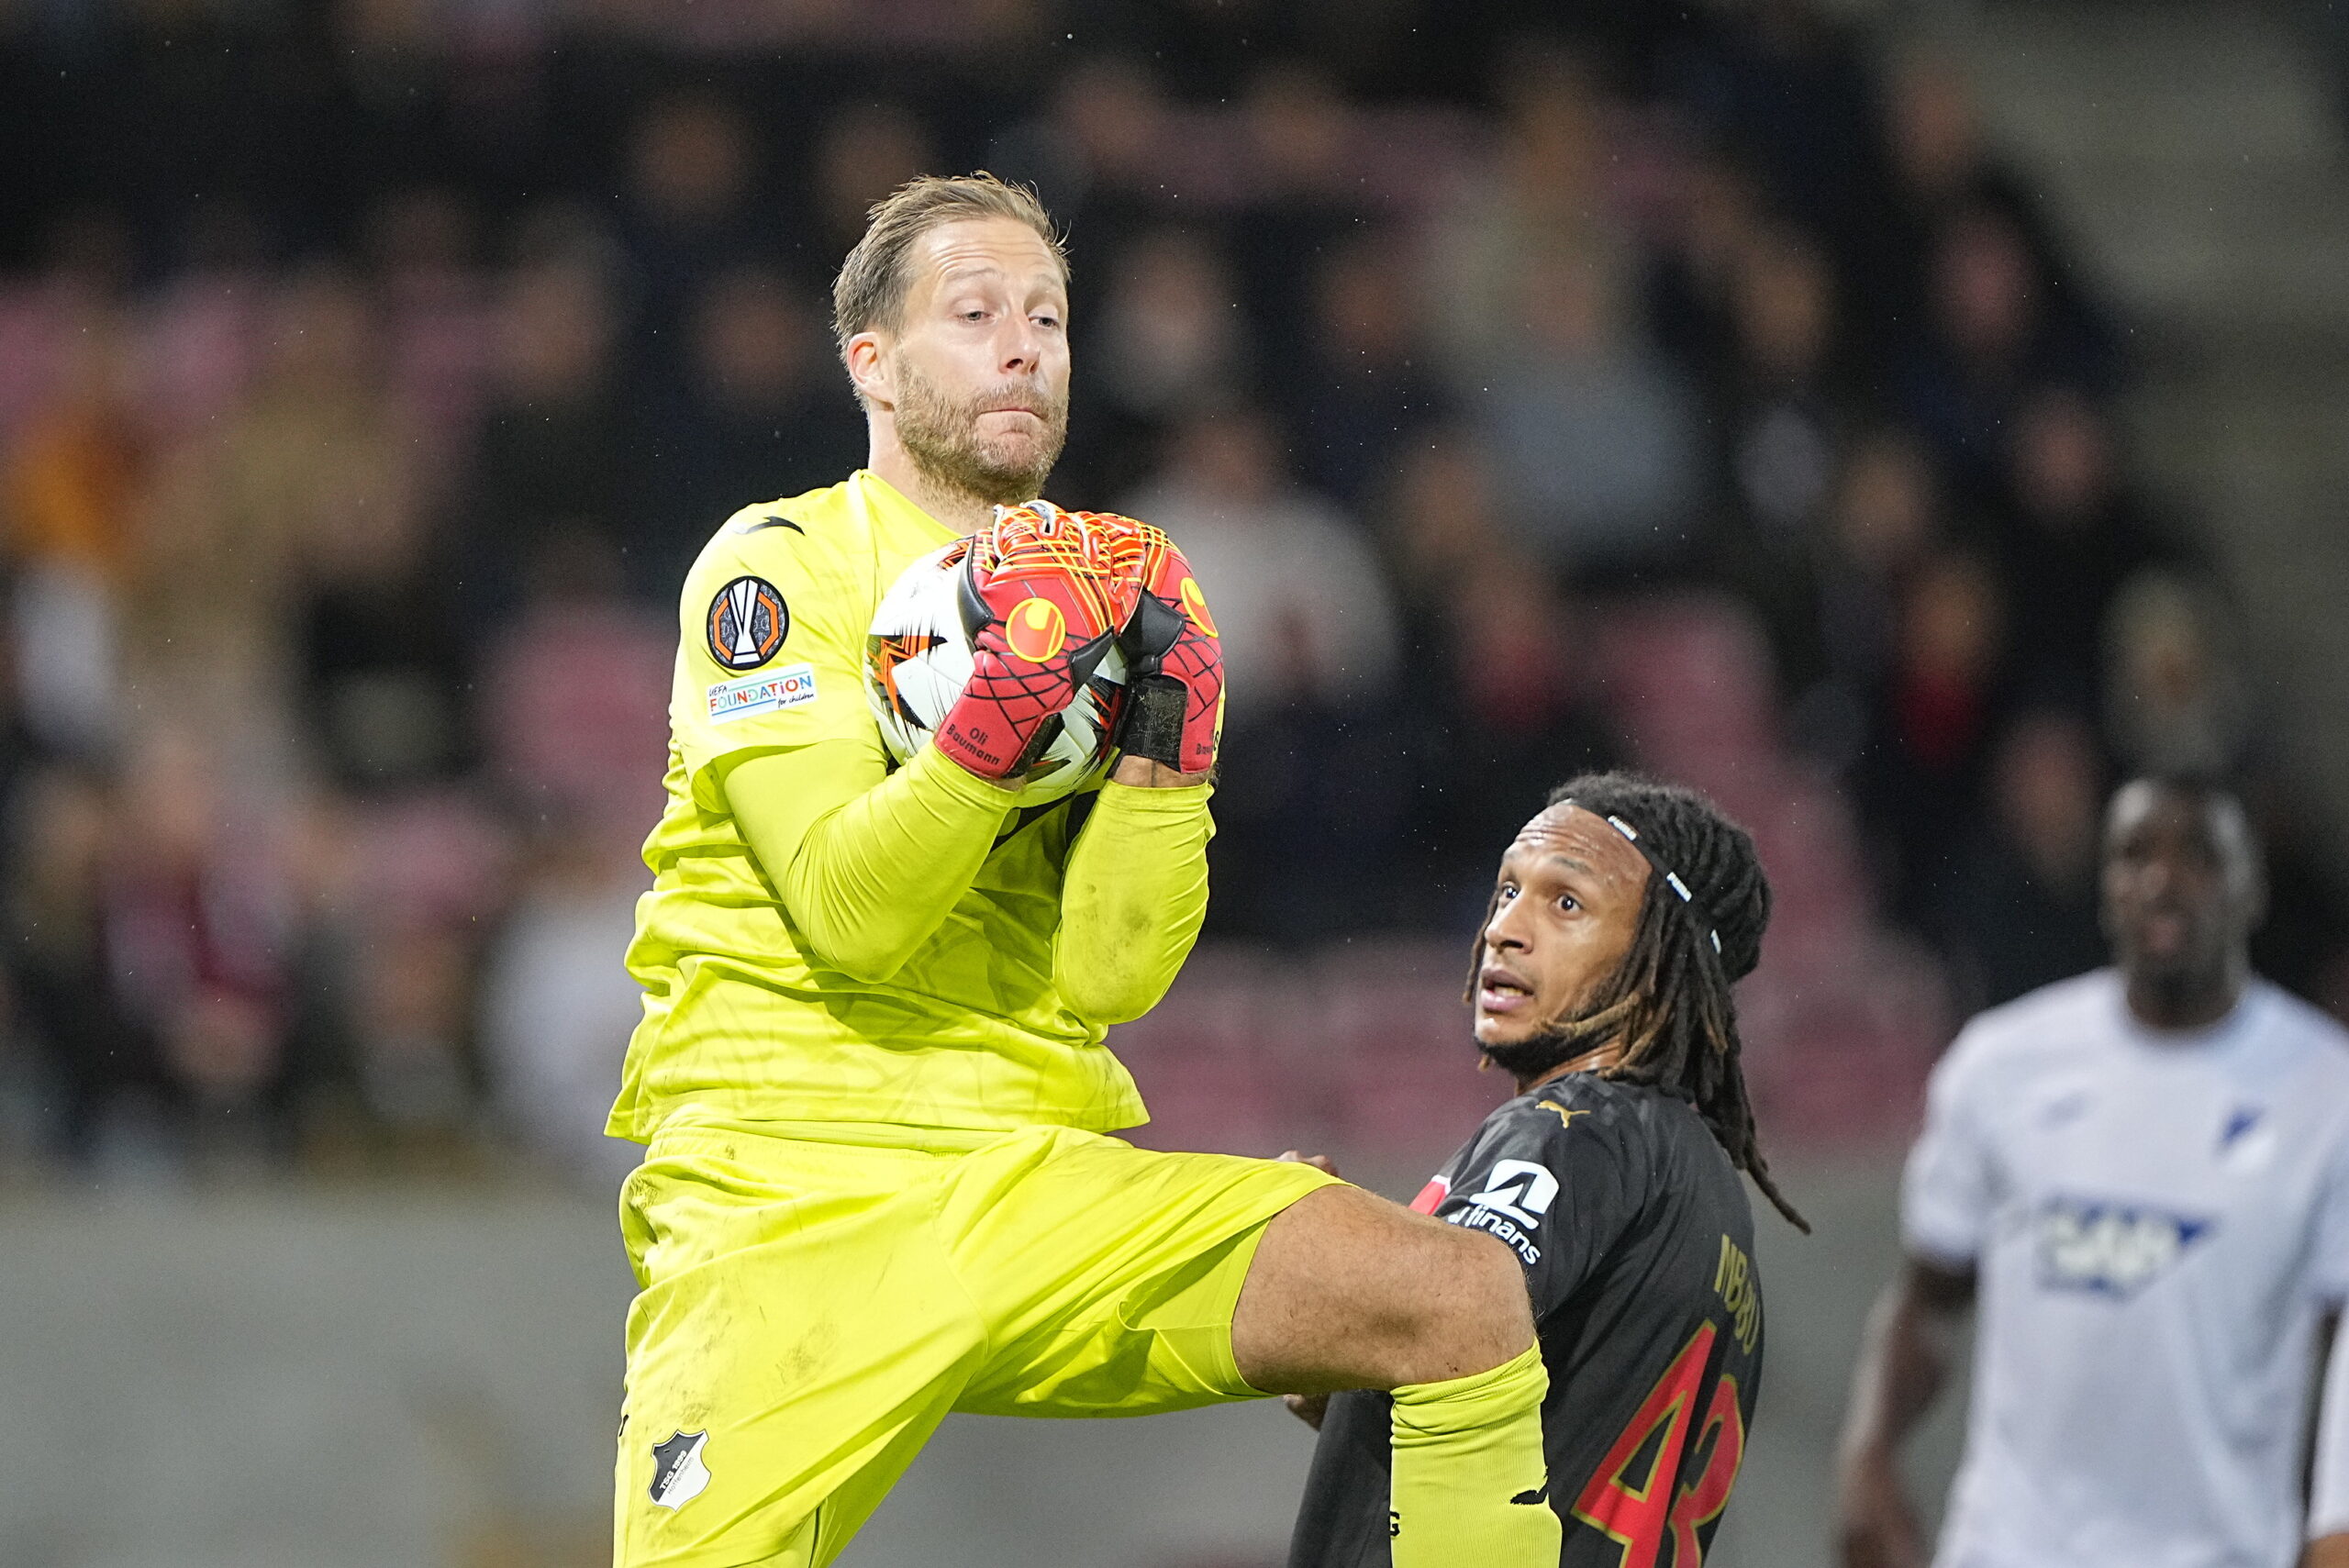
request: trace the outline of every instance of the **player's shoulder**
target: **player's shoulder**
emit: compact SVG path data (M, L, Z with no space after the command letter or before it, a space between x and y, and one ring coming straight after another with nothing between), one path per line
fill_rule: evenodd
M837 547L862 529L864 511L853 504L852 479L791 495L746 505L727 517L713 534L704 552L725 550L740 554L807 545Z
M2288 1051L2297 1065L2326 1081L2349 1090L2349 1029L2326 1012L2269 981L2254 980L2248 999L2259 1010L2257 1026Z
M2252 1000L2264 1009L2264 1026L2349 1072L2349 1029L2331 1014L2268 980L2254 979L2249 989Z
M697 613L706 600L742 577L771 582L783 588L804 591L837 575L869 550L861 549L862 510L851 504L850 481L797 495L748 505L728 517L708 537L685 577L684 597L689 613Z
M1943 1058L1943 1071L1952 1076L1968 1076L1983 1072L2026 1070L2039 1064L2063 1062L2115 1038L2124 1001L2119 972L2107 967L2051 984L1976 1015L1965 1023Z
M1660 1194L1675 1193L1687 1197L1741 1187L1735 1169L1703 1118L1688 1101L1655 1085L1617 1079L1587 1071L1565 1074L1500 1106L1488 1117L1469 1164L1488 1164L1504 1158L1538 1162L1566 1181L1613 1192L1630 1212Z
M1503 1110L1522 1106L1528 1114L1538 1117L1569 1113L1574 1117L1591 1116L1599 1123L1615 1126L1637 1117L1653 1090L1610 1079L1597 1072L1571 1072L1548 1082L1503 1106Z
M1485 1125L1488 1135L1520 1147L1564 1147L1567 1142L1609 1146L1619 1151L1654 1139L1682 1104L1653 1087L1611 1080L1595 1072L1575 1072L1548 1082L1499 1106L1489 1115Z

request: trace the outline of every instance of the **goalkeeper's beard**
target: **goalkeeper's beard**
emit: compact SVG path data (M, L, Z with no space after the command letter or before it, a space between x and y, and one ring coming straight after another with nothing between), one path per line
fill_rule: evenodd
M896 439L918 471L932 486L989 505L1015 505L1036 497L1064 444L1068 412L1067 395L1051 398L1038 383L1009 383L963 399L952 398L901 357L895 367L898 395L892 411ZM1038 437L1011 433L987 438L979 433L978 418L1010 397L1025 401L1036 411L1045 428Z

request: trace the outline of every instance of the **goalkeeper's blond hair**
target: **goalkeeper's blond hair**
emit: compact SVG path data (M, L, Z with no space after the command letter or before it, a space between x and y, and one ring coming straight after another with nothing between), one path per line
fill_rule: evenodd
M921 175L900 186L869 208L867 230L845 259L833 285L833 328L842 352L852 337L875 328L895 328L901 320L908 283L905 260L915 242L928 230L947 223L988 217L1006 218L1026 225L1046 241L1066 277L1068 263L1063 242L1034 191L982 171L964 176Z

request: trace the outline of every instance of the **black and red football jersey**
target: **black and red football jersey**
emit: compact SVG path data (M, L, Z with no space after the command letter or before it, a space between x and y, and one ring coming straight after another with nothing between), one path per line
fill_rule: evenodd
M1524 1268L1551 1385L1542 1408L1551 1505L1564 1520L1564 1568L1697 1568L1723 1513L1742 1456L1760 1381L1763 1331L1760 1283L1753 1262L1753 1218L1742 1178L1693 1106L1663 1092L1576 1072L1499 1106L1412 1206L1509 1245ZM1363 1390L1330 1399L1292 1541L1289 1568L1381 1568L1389 1563L1389 1397Z

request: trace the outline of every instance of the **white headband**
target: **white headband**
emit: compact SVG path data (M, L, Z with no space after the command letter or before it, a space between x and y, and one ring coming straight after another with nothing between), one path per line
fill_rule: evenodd
M1702 918L1706 933L1716 954L1722 951L1718 930L1708 914L1697 907L1692 891L1677 873L1653 851L1634 827L1619 816L1596 811L1569 797L1558 804L1575 806L1600 817L1637 850L1695 917Z

